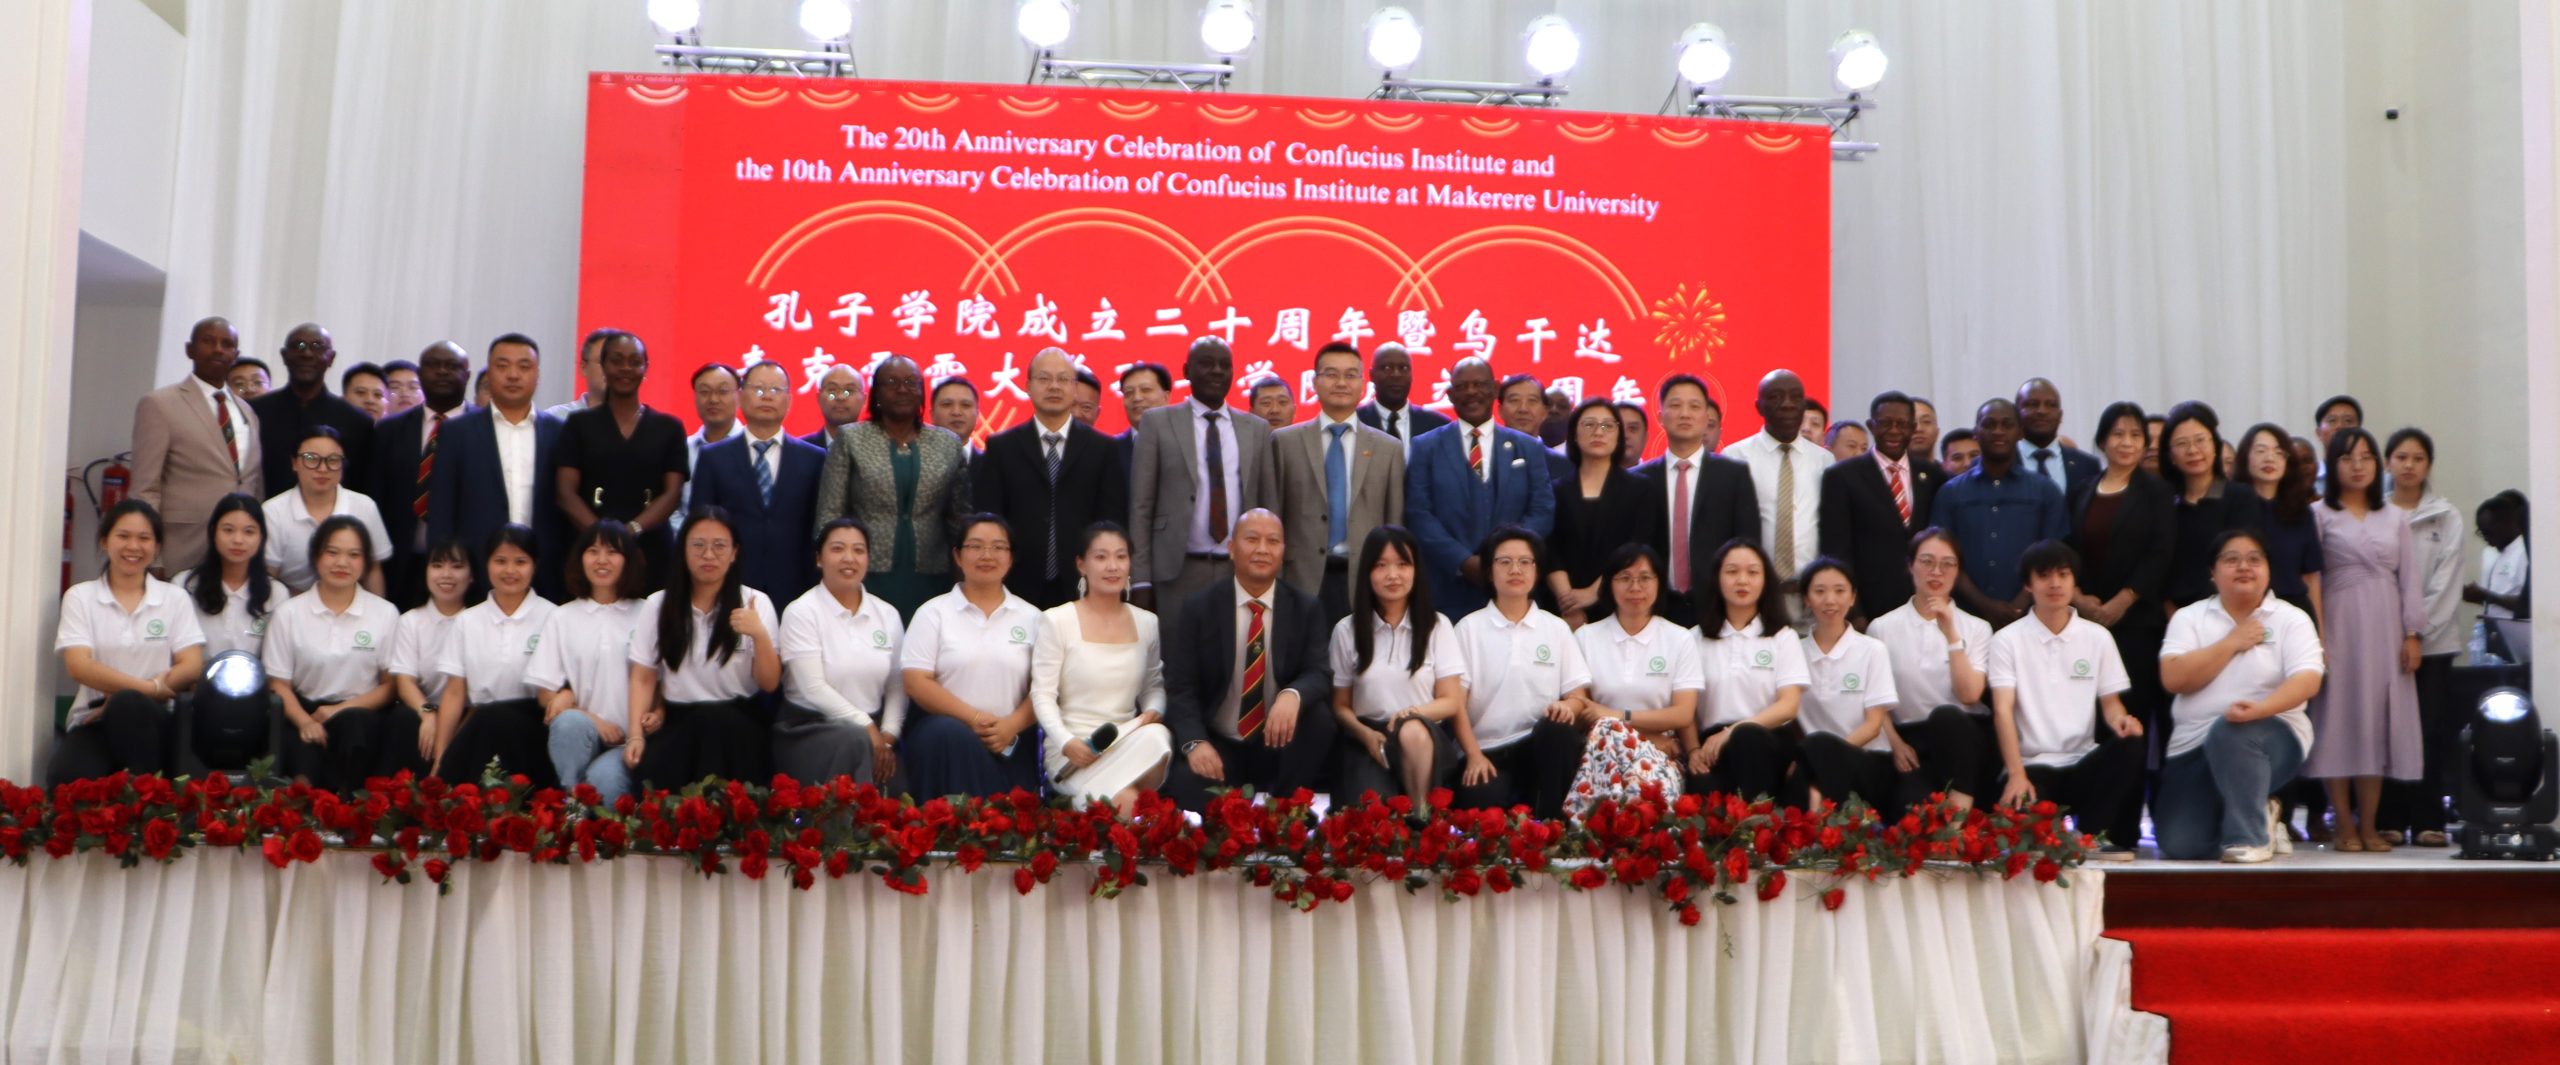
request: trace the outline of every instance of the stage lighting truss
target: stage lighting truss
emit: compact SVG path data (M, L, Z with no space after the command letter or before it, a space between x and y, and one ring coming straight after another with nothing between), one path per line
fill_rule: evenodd
M1092 87L1119 88L1173 87L1189 93L1224 92L1236 70L1231 59L1202 63L1163 63L1068 59L1043 51L1036 57L1028 84L1068 83Z
M844 41L828 42L819 50L712 47L702 45L698 32L687 32L654 46L662 65L677 72L796 76L812 78L858 78L854 57Z
M1496 107L1551 108L1557 106L1568 91L1566 87L1551 80L1528 83L1471 82L1402 78L1388 73L1367 98L1375 100L1447 103Z
M1830 134L1833 160L1842 162L1857 161L1881 149L1877 142L1846 139L1853 122L1864 112L1876 109L1876 103L1856 93L1834 99L1740 96L1700 89L1693 91L1687 111L1690 116L1749 120L1771 123L1825 127Z

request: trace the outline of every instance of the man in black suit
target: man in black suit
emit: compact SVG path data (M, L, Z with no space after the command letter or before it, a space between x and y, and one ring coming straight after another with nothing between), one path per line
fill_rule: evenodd
M823 450L829 449L838 430L859 420L866 402L860 373L852 366L838 365L829 369L822 378L818 389L824 425L801 439Z
M740 413L744 431L702 449L694 474L692 505L722 507L732 516L742 581L772 597L780 610L816 584L814 527L816 502L827 451L783 432L791 395L789 379L780 364L764 362L749 368L742 381Z
M1173 381L1171 371L1161 364L1150 361L1140 361L1124 367L1117 384L1128 427L1113 438L1124 478L1131 474L1139 423L1145 414L1169 402Z
M366 491L378 506L394 552L384 565L385 587L391 601L405 611L426 602L424 558L431 544L432 472L446 422L464 413L471 371L468 355L457 343L443 340L427 347L417 358L424 403L378 424Z
M1738 538L1759 540L1759 505L1748 465L1712 453L1721 427L1721 411L1701 378L1683 373L1667 376L1657 387L1655 414L1667 442L1664 456L1639 464L1633 471L1664 494L1663 522L1646 532L1647 542L1664 557L1670 570L1656 614L1678 625L1694 624L1694 588L1713 587L1713 576L1697 572L1727 540Z
M323 424L337 431L346 454L341 483L369 491L366 476L376 423L364 411L327 390L327 374L336 356L329 331L314 323L301 323L288 334L279 355L286 372L285 385L264 394L249 404L259 426L263 486L270 496L295 487L294 457L309 429Z
M1370 373L1376 401L1359 406L1357 416L1363 424L1397 438L1409 461L1413 442L1431 430L1450 423L1448 416L1410 404L1413 370L1409 354L1401 344L1391 342L1379 345L1372 357Z
M1075 599L1077 578L1073 555L1086 527L1104 519L1125 526L1128 520L1128 484L1112 440L1073 416L1077 370L1062 349L1048 348L1033 357L1027 375L1034 417L989 438L982 458L974 464L973 497L978 509L1005 517L1013 531L1015 561L1005 583L1017 595L1043 610Z
M441 430L429 491L428 543L456 537L474 552L474 594L486 589L485 560L478 557L490 534L505 524L523 524L534 531L536 543L535 588L547 598L560 602L564 587L563 563L568 536L557 506L554 452L564 422L558 417L531 407L539 371L539 351L532 338L510 332L489 344L486 373L492 406L458 415Z
M1926 526L1944 473L1909 450L1916 410L1912 399L1900 391L1887 391L1871 399L1867 424L1872 446L1867 456L1836 463L1822 473L1818 519L1820 553L1848 563L1857 586L1857 615L1871 621L1909 601L1914 592L1907 562L1910 539Z
M2103 472L2103 465L2094 454L2061 444L2058 438L2064 412L2057 387L2047 379L2033 376L2019 386L2014 400L2019 412L2021 434L2017 462L2019 469L2049 479L2066 499L2095 482Z
M1284 795L1317 786L1335 735L1328 656L1329 633L1318 601L1278 580L1284 551L1283 522L1268 510L1252 509L1239 516L1228 544L1236 576L1195 593L1179 611L1186 624L1166 629L1162 637L1167 702L1164 721L1173 734L1177 753L1162 791L1186 809L1202 810L1212 787L1252 787L1259 793Z

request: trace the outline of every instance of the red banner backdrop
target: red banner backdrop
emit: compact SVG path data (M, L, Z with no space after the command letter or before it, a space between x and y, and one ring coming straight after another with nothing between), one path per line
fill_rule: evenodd
M1114 395L1120 370L1143 359L1179 370L1189 339L1214 334L1231 340L1239 384L1265 369L1293 384L1303 418L1313 412L1312 353L1331 340L1403 341L1414 354L1417 402L1438 402L1450 366L1473 354L1580 394L1646 400L1659 377L1680 370L1705 376L1726 402L1726 440L1757 428L1747 398L1757 377L1776 366L1796 369L1816 397L1827 393L1830 150L1819 130L1689 119L1235 95L1185 96L1058 88L602 73L590 81L580 326L630 328L649 342L654 366L644 400L693 421L687 375L701 362L780 362L795 385L794 432L818 426L817 382L828 368L904 354L935 380L964 373L981 388L986 427L1001 428L1028 416L1023 382L1032 354L1054 344L1080 359ZM1100 428L1125 426L1116 398L1106 395Z

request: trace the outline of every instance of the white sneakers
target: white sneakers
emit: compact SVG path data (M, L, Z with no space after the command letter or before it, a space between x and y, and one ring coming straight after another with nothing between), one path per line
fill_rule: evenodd
M2269 848L2272 855L2290 855L2293 849L2288 830L2280 815L2282 805L2278 799L2268 798L2267 803ZM2236 859L2242 861L2263 861L2267 858ZM2226 848L2225 861L2234 861L2229 852ZM2253 848L2236 848L2241 849L2257 849Z
M2271 861L2276 852L2272 846L2226 846L2221 853L2221 861L2225 863L2238 864L2253 864Z

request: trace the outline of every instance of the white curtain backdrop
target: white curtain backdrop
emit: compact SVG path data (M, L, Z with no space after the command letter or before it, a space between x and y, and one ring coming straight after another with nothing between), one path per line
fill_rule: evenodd
M1087 899L1080 868L1024 898L1004 870L935 876L927 897L903 897L864 877L793 892L780 879L703 878L680 859L629 859L573 869L506 861L463 869L449 898L424 883L386 887L363 854L333 852L314 865L274 871L253 853L206 854L126 871L98 854L0 870L0 988L9 1060L173 1062L978 1062L1813 1062L2161 1062L2167 1055L2166 1021L2128 1007L2129 950L2098 935L2103 873L2081 872L2070 889L1954 873L1850 888L1843 908L1826 912L1803 881L1777 902L1705 906L1702 925L1686 929L1660 904L1617 888L1578 894L1539 877L1535 887L1455 905L1377 885L1313 915L1295 914L1236 876L1171 877L1108 902Z
M2523 479L2522 399L2521 160L2512 117L2520 79L2513 6L2493 0L2154 0L2138 4L2039 0L1406 0L1426 29L1419 77L1520 78L1520 30L1535 13L1563 11L1586 39L1571 106L1651 113L1671 86L1670 41L1693 19L1718 21L1737 47L1734 93L1826 94L1826 44L1851 26L1874 30L1893 55L1879 110L1858 126L1885 151L1835 171L1833 407L1854 412L1874 390L1900 386L1935 398L1951 423L2032 373L2053 377L2066 395L2066 434L2084 439L2105 400L2212 399L2231 434L2262 418L2307 431L2313 402L2336 390L2361 393L2372 424L2432 426L2440 439L2440 486L2463 505ZM653 68L642 1L372 3L193 0L166 323L226 312L262 354L305 317L333 326L344 359L410 356L431 341L528 330L550 346L544 399L569 393L585 73ZM1029 68L1007 0L865 0L857 5L853 49L866 76L1016 82ZM1357 38L1373 0L1263 2L1264 39L1242 64L1239 91L1350 97L1372 83ZM1068 55L1196 59L1193 0L1087 0ZM793 0L704 0L709 43L801 47ZM180 373L174 332L161 377Z

